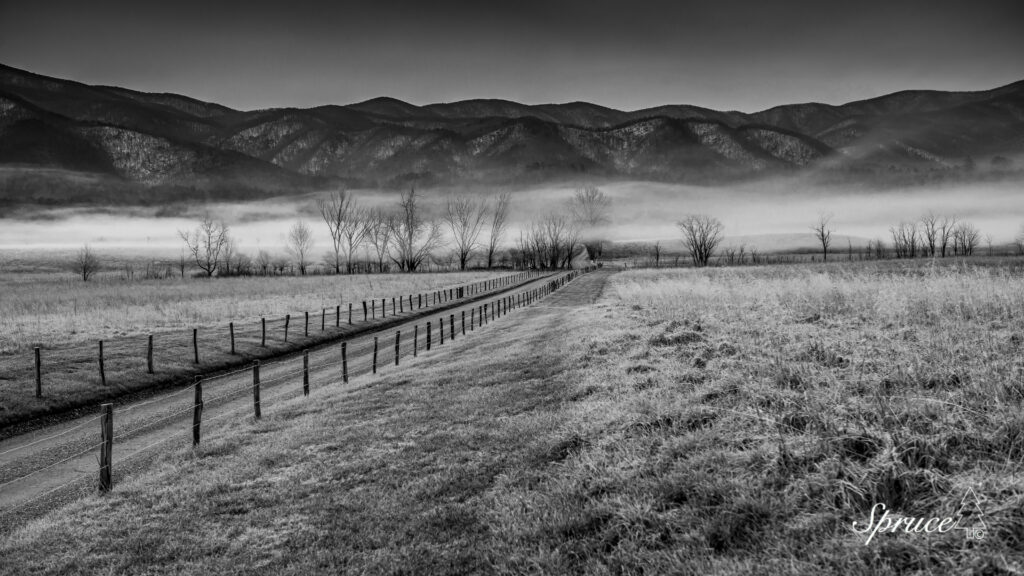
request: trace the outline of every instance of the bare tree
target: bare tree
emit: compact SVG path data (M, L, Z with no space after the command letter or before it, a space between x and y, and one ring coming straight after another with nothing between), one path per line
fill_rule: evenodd
M1024 225L1022 225L1014 241L1017 251L1018 255L1024 255Z
M266 276L272 271L272 259L270 253L263 249L260 249L257 254L255 265L260 274Z
M457 196L448 198L445 220L450 230L454 244L454 250L458 260L460 270L465 270L468 261L473 251L477 247L480 234L487 216L487 207L484 202L464 196Z
M317 204L321 215L328 227L332 241L333 259L327 261L333 269L336 274L340 274L343 249L345 248L346 232L351 225L350 219L357 215L358 210L354 196L344 189L332 193L326 198L318 199Z
M196 229L191 232L179 231L179 235L185 243L197 267L203 271L209 278L216 273L221 262L222 253L230 238L228 226L221 220L215 220L208 212L203 217Z
M954 231L954 253L966 256L972 255L981 242L981 233L974 225L968 222L960 222Z
M99 271L101 264L99 257L92 250L87 243L77 253L74 262L74 270L81 277L84 282L88 281Z
M683 244L689 253L694 265L700 267L707 266L710 259L721 241L724 227L720 221L713 217L706 215L688 215L676 223L683 235Z
M394 227L394 217L379 209L366 211L366 238L374 249L378 271L383 273L390 255L390 248Z
M495 205L491 216L491 225L487 249L487 269L492 268L497 250L501 243L507 227L507 218L510 201L510 193L506 191L499 194L495 200Z
M353 204L350 209L346 219L340 230L340 234L346 255L346 270L350 275L353 271L353 267L354 257L357 250L366 239L370 232L370 228L368 225L370 219L370 215L368 211L357 207Z
M309 259L314 243L310 227L304 222L299 220L290 228L287 240L287 247L289 252L294 258L299 270L300 275L305 275L310 262Z
M660 267L661 249L660 241L657 241L652 244L651 248L651 252L653 263L656 268Z
M954 217L944 217L939 224L939 233L938 237L940 253L942 257L946 257L948 249L951 245L958 222L958 218Z
M608 215L611 204L610 198L596 186L589 185L577 188L569 203L570 213L575 224L581 229L583 241L591 259L599 259L603 252L604 239L603 228L610 220Z
M827 261L828 251L831 244L832 231L831 226L832 214L819 213L817 222L811 228L814 233L816 238L822 247L823 253L823 261Z
M398 265L400 270L414 273L431 253L442 245L443 237L440 222L426 218L419 203L415 188L411 188L409 192L403 193L399 202L399 212L392 222L392 242L395 252L389 257Z
M897 258L913 258L916 256L918 244L918 228L916 222L900 222L899 224L890 228L890 234L892 238L894 251Z
M934 212L930 211L921 217L919 222L922 247L929 257L935 257L936 251L941 242L941 225L940 218Z
M987 246L988 255L991 256L993 255L993 239L990 233L989 235L985 235L984 240Z

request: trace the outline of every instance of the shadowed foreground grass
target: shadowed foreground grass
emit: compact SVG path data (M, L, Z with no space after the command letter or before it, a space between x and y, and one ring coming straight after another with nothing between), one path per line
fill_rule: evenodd
M198 450L178 450L157 459L150 471L120 483L109 496L87 498L17 530L0 545L0 571L15 574L114 573L547 573L551 574L776 573L1020 573L1024 440L1018 365L1023 308L1013 289L1021 280L975 270L896 278L866 267L633 272L615 275L596 306L526 310L350 393L321 389L312 396L266 407L262 422L240 421L212 433ZM879 534L870 546L850 529L878 501L908 515L953 516L967 486L980 494L988 536L973 542L960 535ZM970 288L972 296L938 296L958 285Z

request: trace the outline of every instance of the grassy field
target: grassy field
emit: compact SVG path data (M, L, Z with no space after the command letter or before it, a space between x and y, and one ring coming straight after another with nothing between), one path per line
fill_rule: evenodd
M10 574L123 572L308 573L786 574L1021 573L1024 517L1024 361L1024 293L1018 269L915 265L844 265L624 272L611 276L596 304L582 305L569 291L346 394L321 389L312 401L290 400L268 410L263 421L216 431L198 450L173 450L104 497L87 497L11 534L0 546L0 565ZM979 494L986 538L972 541L956 530L943 534L878 534L869 545L851 526L866 523L876 502L910 516L955 516L969 487ZM605 276L600 272L572 283L584 286Z
M495 277L499 272L477 271L461 273L347 275L342 276L194 278L127 281L115 274L107 274L85 283L69 273L13 273L0 275L0 355L29 351L40 343L49 347L171 330L259 320L262 316L276 318L305 311L320 312L323 307L333 309L338 304L367 299L429 292L443 287Z

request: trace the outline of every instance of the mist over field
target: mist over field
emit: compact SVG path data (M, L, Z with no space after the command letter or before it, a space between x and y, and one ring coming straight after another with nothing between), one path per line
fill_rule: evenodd
M613 242L675 241L679 237L674 223L685 213L707 213L723 221L729 241L765 250L786 249L814 245L809 228L819 213L834 213L835 235L863 241L876 238L888 239L888 227L903 220L914 220L929 210L971 221L997 245L1011 241L1024 220L1024 183L1014 180L967 184L941 184L883 191L850 185L822 187L812 186L798 178L778 178L729 186L702 186L631 181L599 184L614 202L606 237ZM314 204L318 194L246 202L199 204L157 208L63 208L0 219L0 250L67 250L88 243L96 248L157 257L177 255L182 245L177 231L191 229L204 210L227 221L241 250L283 252L288 228L300 218L313 227L317 256L328 248L330 239ZM520 230L550 212L562 209L577 185L570 183L513 190L507 244L513 243ZM429 216L441 218L447 195L455 193L490 197L498 192L493 189L423 188L424 205ZM354 190L362 206L388 209L397 203L398 191Z

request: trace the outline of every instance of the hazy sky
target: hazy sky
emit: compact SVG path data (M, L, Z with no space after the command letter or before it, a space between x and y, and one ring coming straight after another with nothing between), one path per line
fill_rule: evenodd
M784 103L811 101L840 103L909 88L956 90L985 89L1024 79L1024 0L866 0L834 2L819 0L610 1L598 0L487 2L371 0L357 3L303 0L276 1L0 0L0 63L82 82L181 93L243 109L349 103L385 95L419 104L474 98L502 98L532 103L585 100L625 110L668 103L682 103L751 112Z

